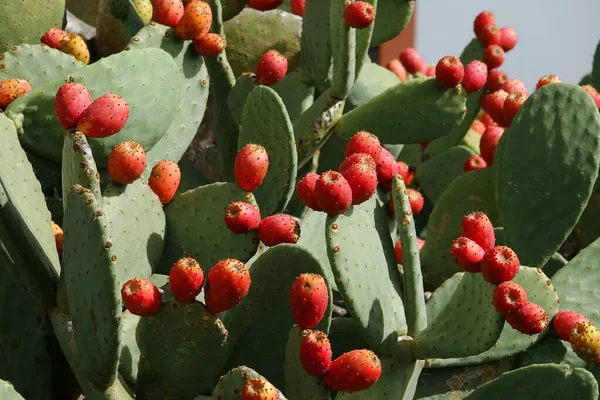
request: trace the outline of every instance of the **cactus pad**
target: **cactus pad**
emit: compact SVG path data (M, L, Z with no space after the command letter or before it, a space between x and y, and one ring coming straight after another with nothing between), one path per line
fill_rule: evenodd
M91 190L96 198L101 199L100 176L91 150L84 134L76 131L70 131L65 134L62 156L62 188L63 210L67 208L68 193L74 184L78 184L87 189Z
M228 333L221 321L207 309L205 305L199 302L182 303L175 300L163 304L160 310L155 316L142 318L137 327L136 338L141 351L136 393L137 397L162 400L192 398L196 395L209 393L226 359L229 345L227 338Z
M136 338L136 331L141 317L131 313L127 310L125 310L122 315L122 348L119 363L118 371L121 376L128 381L133 382L137 382L138 369L138 365L140 354L140 350ZM163 302L166 301L164 295L162 298Z
M331 89L331 95L336 98L341 99L345 99L353 88L356 73L356 35L357 30L346 24L343 17L344 9L347 3L343 0L332 0L330 3L330 34L333 62ZM372 29L372 23L369 29Z
M371 346L380 354L390 354L396 343L397 336L407 333L406 321L396 260L384 210L378 205L375 197L358 206L354 206L343 215L327 217L326 240L329 258L338 287L352 316L359 322L361 331ZM360 277L369 275L368 281Z
M398 36L405 28L408 24L414 12L416 2L412 0L407 1L385 0L378 0L377 5L377 17L374 23L374 31L372 35L371 44L372 47L378 46Z
M244 107L238 142L238 149L249 143L255 143L264 146L269 157L269 167L263 182L253 193L259 205L263 217L278 213L284 210L295 189L297 166L297 156L293 129L283 102L274 90L265 86L258 86L251 91Z
M298 117L312 105L314 101L315 88L305 83L303 80L302 72L298 69L289 73L280 81L272 87L282 99L288 113L290 120L294 123Z
M365 62L363 67L355 82L352 90L346 100L345 112L350 111L363 104L392 87L401 83L401 81L394 73L383 67L373 62Z
M302 21L302 31L301 42L300 63L303 74L310 83L318 88L327 87L326 82L330 71L332 54L332 47L330 39L330 0L307 0L305 4L304 15Z
M241 74L237 79L234 86L232 87L227 100L228 105L232 115L238 125L241 124L243 111L248 97L251 91L257 86L255 73L250 72Z

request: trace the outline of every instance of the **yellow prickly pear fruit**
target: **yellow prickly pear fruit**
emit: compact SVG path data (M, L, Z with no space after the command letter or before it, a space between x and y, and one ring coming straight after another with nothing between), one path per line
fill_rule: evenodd
M61 46L60 50L65 53L71 55L83 63L87 65L90 60L90 54L87 45L82 37L74 33L71 33L62 38L60 42Z
M570 333L569 340L574 351L581 359L589 363L600 363L600 330L590 323L585 321L576 323Z
M144 25L146 25L152 20L153 14L153 8L151 0L133 0L134 7L135 7Z

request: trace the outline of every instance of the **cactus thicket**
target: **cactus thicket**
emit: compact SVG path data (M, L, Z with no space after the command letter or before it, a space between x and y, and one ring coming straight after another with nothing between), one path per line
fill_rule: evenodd
M10 84L0 85L0 99L12 99L0 113L0 349L0 397L4 399L177 400L252 400L254 391L280 400L469 399L599 399L600 321L600 209L598 176L600 163L600 44L590 74L577 84L544 77L530 95L518 79L492 89L480 75L496 69L495 58L511 57L516 37L511 28L497 29L493 13L482 13L475 19L476 36L459 57L445 57L435 69L410 48L386 69L372 61L368 51L397 36L413 17L416 1L367 0L347 10L351 0L300 0L290 2L257 0L81 0L0 3L0 83L13 79L27 80L32 90L15 96ZM69 98L55 104L58 90L67 83L88 89L93 99L106 95L112 108L103 111L117 133L90 135L90 127L68 129L55 115L68 112ZM68 29L66 9L97 28L95 41L77 37L76 48L39 43L49 28ZM500 279L527 294L527 300L505 304L501 315L492 299ZM178 7L187 27L165 26L150 18L154 7ZM201 56L190 37L201 38L209 32L226 48L215 56ZM182 8L191 2L206 1L201 18ZM558 311L571 311L560 322L560 338L552 323ZM301 354L306 337L313 338L312 354ZM94 106L82 112L94 128ZM499 138L484 129L505 129ZM324 362L308 369L311 358ZM426 200L416 205L415 191ZM80 50L92 59L78 60Z

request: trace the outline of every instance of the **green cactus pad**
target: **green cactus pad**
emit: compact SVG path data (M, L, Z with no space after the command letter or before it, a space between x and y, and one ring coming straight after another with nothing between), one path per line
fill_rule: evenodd
M362 336L359 323L354 318L336 318L332 320L328 337L332 347L333 358L336 358L344 353L357 349L369 348L368 344Z
M580 247L584 248L591 244L594 240L600 237L600 227L597 223L600 218L600 192L593 192L582 214L573 231L573 233Z
M263 182L253 193L259 205L263 217L278 213L284 210L295 188L297 169L297 156L293 128L282 100L273 89L262 85L255 88L250 92L243 111L238 144L238 149L249 143L255 143L264 146L269 157L269 167Z
M355 80L357 80L365 64L372 64L369 54L369 50L374 29L376 24L372 22L368 27L361 29L355 29L356 35L355 57L356 61L355 70ZM367 0L376 10L378 5L378 0ZM341 15L340 21L343 20L343 15Z
M0 239L17 268L10 275L19 276L30 294L39 306L46 308L55 306L55 295L60 266L52 229L50 213L46 207L40 184L37 180L32 167L18 141L13 122L0 113L0 179Z
M196 301L185 303L172 300L163 304L160 310L155 316L142 318L138 325L136 336L141 354L140 359L136 394L138 398L167 400L192 398L196 395L209 393L218 377L227 355L229 346L228 333L220 319L211 313L204 304Z
M600 272L597 265L600 254L600 238L599 238L582 251L565 266L555 274L552 280L560 298L560 309L579 312L589 318L595 325L600 326L600 311L598 308L599 295L597 288L600 283Z
M212 400L241 400L242 389L245 381L250 379L261 378L265 378L253 370L245 366L240 366L231 370L219 378L219 381L213 392ZM287 400L280 391L279 393L279 400Z
M444 367L462 365L474 365L497 360L520 353L538 342L545 335L541 334L529 336L520 333L505 323L501 335L495 344L488 350L473 356L459 358L439 359L428 360L425 367ZM530 301L540 305L545 309L550 321L558 311L559 306L557 293L549 278L539 269L521 266L517 276L512 280L524 287ZM442 290L436 290L428 303L428 315L431 319L438 317L444 310L443 304L449 302L461 277L457 274L447 282Z
M391 88L373 98L366 103L344 115L339 122L335 129L335 133L348 139L358 131L365 130L377 135L383 144L398 144L419 143L437 138L451 131L461 122L466 112L466 93L459 87L444 90L434 78L421 78L409 81Z
M231 341L235 344L227 362L227 366L246 365L264 373L265 377L277 387L284 387L284 372L282 368L273 368L274 365L284 366L287 337L281 333L288 332L295 323L289 304L289 292L296 278L303 273L314 273L323 276L327 282L327 278L319 261L311 252L297 245L282 244L265 250L249 267L252 281L249 293L240 303L225 314L224 321L230 332ZM326 284L329 290L329 304L322 321L316 328L327 333L330 325L333 299L330 282ZM281 263L285 259L285 265Z
M355 69L356 65L356 40L357 30L346 24L343 17L344 9L346 4L344 0L334 0L330 2L330 34L333 63L331 90L331 95L336 98L341 99L345 99L352 89L356 75Z
M228 229L224 221L225 208L233 202L244 201L257 206L252 194L239 189L235 183L216 183L191 190L177 196L165 208L165 212L167 224L165 248L158 272L169 274L173 264L185 254L196 259L206 273L217 262L226 258L234 258L245 262L255 254L259 241L255 232L239 235L235 234Z
M132 382L137 382L138 366L140 354L140 350L136 338L136 331L141 317L138 316L131 313L127 310L125 310L122 315L122 346L118 370L120 375L126 380ZM163 296L162 300L165 301L165 297Z
M458 286L452 295L442 313L432 319L427 328L415 337L413 350L416 358L422 359L463 357L476 355L490 349L499 338L504 324L504 319L495 309L491 301L495 286L485 281L481 275L468 273L463 276Z
M395 175L392 181L392 193L395 212L395 217L402 246L402 253L404 277L404 288L407 301L405 308L409 335L413 336L427 327L427 314L425 306L423 283L415 223L412 214L411 206L406 191L406 187L403 178L399 175Z
M47 30L53 27L62 27L65 14L65 0L48 1L46 0L30 0L26 2L20 1L7 1L2 4L2 13L0 13L0 52L4 52L12 46L19 45L23 43L38 43Z
M475 154L471 149L465 146L455 146L433 158L422 163L417 170L416 177L420 185L421 190L434 205L440 197L456 178L464 174L464 164L469 157Z
M309 375L304 369L299 357L300 353L300 349L304 336L304 331L295 324L290 331L287 344L284 369L285 373L285 390L290 400L303 400L307 399L316 400L330 400L330 396L329 389L321 378Z
M116 280L119 288L128 280L135 277L148 278L158 266L163 253L166 221L162 206L158 198L147 184L138 179L130 185L109 184L103 193L102 208L109 219L109 228L113 244L112 251L118 255L119 267L116 272Z
M329 90L320 95L310 108L300 115L294 123L294 131L298 155L298 167L300 168L310 161L315 151L323 145L342 116L344 108L344 100L336 99L330 96Z
M483 399L487 400L506 399L507 391L512 389L512 398L518 400L523 399L542 398L546 400L562 400L568 398L586 400L598 400L598 383L591 373L581 368L570 369L569 365L543 364L538 364L507 372L495 379L483 385L464 398L470 400Z
M56 188L57 192L61 186L61 166L31 153L26 153L28 159L34 171L36 178L40 182L42 191L47 196L53 196ZM53 211L47 203L50 212L54 215ZM59 196L60 199L60 191Z
M359 322L361 331L371 346L380 354L390 354L396 343L397 336L406 334L407 328L398 269L384 211L377 203L376 198L372 198L359 206L354 206L343 215L328 217L326 231L327 251L337 285L353 318ZM366 275L370 276L367 280L360 278Z
M172 122L165 134L147 153L147 170L144 175L149 175L150 170L158 161L165 159L178 162L181 158L196 134L205 112L209 91L209 81L208 72L202 57L194 51L190 41L179 40L176 36L174 30L159 24L152 22L134 35L129 44L130 49L153 48L159 48L170 54L183 73L183 83L179 105L170 116Z
M78 332L77 347L84 375L100 389L110 386L116 379L119 356L121 348L121 324L122 302L116 275L120 265L118 260L119 254L115 254L112 248L114 244L110 234L110 222L91 191L75 184L69 192L67 201L68 207L65 211L64 230L64 269L69 308L73 322L73 329Z
M8 273L10 259L0 256L0 316L2 323L2 333L0 343L0 352L4 355L0 363L0 377L11 382L20 393L28 399L49 400L53 398L52 394L53 378L52 370L53 366L51 342L53 336L52 329L48 322L44 311L37 306L27 292L17 285ZM10 399L0 383L0 399ZM35 377L35 384L32 386L32 377Z
M557 253L553 254L543 267L544 274L551 278L553 277L555 273L565 266L568 262L561 254L557 252Z
M125 140L133 140L141 144L145 150L150 150L166 132L176 112L181 95L182 73L170 55L159 49L143 49L121 52L73 72L66 77L48 83L15 100L6 110L6 115L17 122L19 135L24 147L37 154L56 162L60 162L65 132L56 119L53 103L56 92L69 76L86 86L94 98L110 92L122 96L129 105L130 114L124 129L109 138L88 139L99 168L106 166L108 156L115 145Z
M222 10L221 12L223 21L227 21L233 18L239 14L245 7L247 2L246 0L224 0L220 1ZM214 4L214 0L209 0L208 3L212 5Z
M260 57L268 50L275 49L288 59L288 72L292 71L300 64L300 37L302 29L302 18L281 10L273 10L263 12L247 7L241 13L224 24L224 32L227 39L226 53L235 77L245 72L255 72Z
M70 131L65 134L64 143L62 153L62 187L63 211L67 208L68 193L74 184L78 184L87 189L91 190L97 199L101 198L100 176L90 147L84 134L76 131Z
M129 12L129 0L108 0L109 9L113 16L118 19L125 20Z
M294 123L299 116L308 109L314 103L315 88L307 84L303 81L303 77L301 72L299 69L289 73L280 81L272 87L281 98L285 106L291 121Z
M253 89L257 86L255 73L251 72L241 74L236 80L235 84L231 89L227 101L230 110L233 117L238 125L241 124L242 116L247 99Z
M415 1L411 0L407 1L387 0L378 0L376 9L377 15L374 24L374 30L371 41L371 46L375 47L394 38L400 34L408 24L413 14L415 7Z
M452 241L461 235L461 225L463 217L471 211L481 211L486 213L494 225L499 226L493 191L493 179L494 175L493 168L487 168L482 170L470 172L459 177L452 183L439 199L428 220L427 229L428 234L426 242L420 253L425 283L429 286L436 287L455 273L460 271L460 267L452 259L450 249Z
M465 272L458 272L450 278L446 280L434 291L429 299L426 303L427 319L432 320L442 313L459 284Z
M1 380L0 381L0 396L2 399L9 400L25 400L15 389L12 383L7 381Z
M579 219L591 195L592 189L597 177L600 164L600 114L591 96L578 85L557 83L545 86L533 93L523 105L511 126L505 133L500 179L495 183L502 188L501 197L502 217L507 245L516 251L522 264L541 267L564 241ZM522 151L527 148L536 150L530 157L522 158ZM537 221L533 225L527 221Z
M460 56L460 60L465 66L472 61L477 60L482 60L483 56L484 48L481 43L477 38L473 38L465 48Z
M318 88L327 87L327 82L332 62L332 47L330 39L330 4L329 0L307 0L305 4L304 15L302 21L301 50L300 55L300 63L303 74L310 83Z
M12 78L26 79L34 89L46 83L63 77L83 67L85 65L70 55L44 45L36 44L24 44L12 47L4 53L0 55L0 81Z
M345 111L346 113L364 104L376 96L382 93L392 87L401 83L400 79L392 72L385 68L373 62L366 62L362 68L360 73L357 78L351 91L346 100Z
M338 135L332 134L325 142L320 149L319 153L325 155L321 158L320 156L317 173L321 173L330 170L337 171L340 165L345 159L345 149L348 143L347 139L342 138Z

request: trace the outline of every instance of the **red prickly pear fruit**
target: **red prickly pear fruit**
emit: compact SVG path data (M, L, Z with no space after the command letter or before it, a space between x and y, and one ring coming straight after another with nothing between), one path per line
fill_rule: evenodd
M488 113L496 123L503 126L507 125L503 115L503 108L505 99L508 97L508 93L503 90L499 90L491 93L486 93L481 97L480 104L484 111Z
M464 168L464 172L469 172L475 170L480 170L485 168L488 166L484 159L481 156L477 155L472 155L465 161Z
M464 270L473 273L481 272L481 262L486 252L474 241L465 237L459 237L452 242L451 247L451 254L454 261Z
M0 81L0 110L6 109L11 103L19 97L31 91L32 87L27 80L13 78L8 80Z
M492 303L499 314L506 317L510 311L518 309L528 303L528 297L524 288L519 284L513 281L506 281L498 285L495 289L492 295Z
M176 35L182 40L192 40L199 36L203 36L207 34L212 24L212 11L208 3L199 0L191 2L185 9L182 16L175 28Z
M333 361L329 370L323 377L327 386L334 390L345 393L349 393L366 390L373 386L378 381L382 371L380 359L373 351L362 349L364 350L354 350L341 355Z
M417 72L426 73L427 69L427 65L420 54L416 49L412 48L408 48L401 52L399 58L408 73L413 74Z
M303 204L308 207L316 211L322 211L318 204L317 200L315 196L315 189L316 183L319 178L319 175L313 172L309 172L298 184L296 190L298 197Z
M404 181L405 185L410 185L414 177L414 172L409 166L409 165L402 161L397 161L398 171L398 175L399 173L402 177Z
M242 201L238 201L230 204L226 207L224 219L226 225L231 232L238 234L244 234L254 230L258 229L261 219L259 210L254 206L248 203Z
M597 107L600 109L600 95L594 87L590 85L583 85L582 88L587 91L594 101Z
M505 121L510 125L521 107L528 97L526 94L520 93L511 93L506 99L504 103L503 109L503 113Z
M70 81L59 88L56 94L54 102L54 107L56 116L59 122L64 129L68 130L76 127L79 120L83 112L92 104L93 100L91 95L88 90L83 84L72 82Z
M518 41L518 36L515 30L511 27L502 27L500 30L501 37L499 45L503 48L505 52L507 52L513 49L516 45Z
M514 251L510 248L506 246L496 246L486 253L481 263L481 271L484 279L493 284L499 284L503 282L512 280L518 272L520 265L519 259Z
M169 276L169 287L174 296L178 301L185 302L192 302L201 291L204 280L204 273L197 261L189 256L178 260L172 267Z
M117 95L112 93L108 93L101 96L92 102L83 112L80 116L76 129L88 137L95 138L103 138L108 137L117 133L124 127L128 119L129 113L129 108L124 99Z
M486 128L485 124L479 120L474 120L471 126L471 129L478 133L479 135L483 135L484 131L485 133Z
M536 90L538 90L542 87L552 83L557 83L561 82L561 81L558 76L554 75L547 75L542 77L538 80L538 81L536 85Z
M353 135L350 139L345 149L344 157L348 157L352 154L357 153L365 153L370 155L376 160L382 148L379 139L374 135L368 132L364 131L360 131Z
M243 146L237 155L234 164L234 174L237 185L243 190L251 192L261 185L267 173L269 165L269 158L266 150L262 145L250 143Z
M386 68L392 72L403 82L405 82L407 78L407 72L405 68L402 64L398 59L393 59L386 64Z
M488 45L484 51L483 56L483 62L487 65L489 69L499 68L504 62L505 54L504 50L498 45Z
M600 330L591 323L585 322L577 322L570 333L569 338L573 351L578 355L578 357L587 362L595 364L600 363Z
M291 312L296 322L301 329L313 329L321 322L329 303L329 297L328 288L325 279L320 275L312 273L303 273L297 277L292 286L289 295L289 301Z
M193 43L193 47L197 54L206 57L213 57L217 55L222 52L225 48L225 39L220 35L216 33L208 33L204 35L199 35L194 39Z
M558 312L554 317L552 321L552 326L554 330L557 334L561 340L568 341L570 340L570 334L573 329L577 323L581 322L592 323L588 318L581 314L573 311L567 311L563 310Z
M376 190L378 182L377 178L376 165L374 160L369 154L363 153L355 153L346 158L339 167L339 171L349 184L352 192L352 204L357 205L363 203L372 197Z
M320 209L330 215L336 215L345 213L350 207L352 203L352 190L346 179L338 172L329 170L321 174L315 185L314 195Z
M60 42L61 44L60 50L64 53L72 56L81 62L85 64L89 64L90 58L90 53L87 45L84 39L79 35L74 33L70 33L63 37Z
M65 31L57 28L50 28L40 39L41 43L55 49L60 50L61 46L61 40L69 34Z
M279 400L280 398L278 390L269 382L265 379L261 377L262 378L257 378L246 380L242 388L241 396L241 400Z
M267 246L275 246L279 244L286 243L296 244L300 237L300 225L292 216L284 214L277 214L265 218L260 221L258 228L258 235L261 241Z
M275 50L269 50L260 57L256 71L256 80L260 85L271 86L277 83L286 75L288 68L288 62L287 58Z
M283 0L249 0L247 5L251 8L261 11L267 11L275 9L280 6L283 2Z
M377 178L379 183L387 190L391 190L391 181L394 176L398 173L398 166L395 157L385 148L381 147L381 148L377 156L373 157L375 161L376 165Z
M531 335L538 334L544 332L548 326L549 320L548 315L544 308L537 304L529 302L509 311L505 318L511 327L524 334Z
M462 82L463 87L467 93L472 93L480 90L486 84L488 72L487 64L477 60L469 62L465 67L464 72L464 76Z
M156 286L146 279L138 278L132 278L123 285L121 289L121 295L123 304L132 314L144 317L153 316L160 310L162 302L162 295Z
M251 280L249 271L244 263L235 259L226 259L220 261L211 268L207 276L204 290L205 304L211 313L217 314L230 309L239 303L248 293L251 284Z
M446 56L440 59L435 68L435 77L439 84L444 88L453 88L462 82L465 73L465 69L460 59L454 56Z
M395 244L395 249L394 247L397 263L402 264L403 260L402 253L402 247L401 242L399 239ZM416 239L417 243L417 245L419 252L425 244L425 240L421 239L422 238L418 238Z
M175 195L179 187L181 179L181 172L179 166L175 162L168 160L161 160L152 168L150 176L148 180L148 184L152 191L156 194L163 205L169 203Z
M477 37L479 37L481 31L487 26L493 25L494 27L496 24L495 15L489 11L484 11L477 15L474 21L474 32Z
M486 252L494 248L495 242L495 237L494 228L490 219L485 213L478 211L474 211L464 216L461 225L461 235L476 242Z
M524 83L521 80L517 79L511 79L503 84L502 89L503 90L510 94L517 93L522 93L528 96L528 90Z
M108 160L108 170L109 174L114 181L120 184L131 184L141 176L146 167L146 154L141 145L133 141L127 141L119 143L115 146L109 155Z
M491 91L489 92L493 92L502 89L503 85L508 82L508 75L502 70L495 69L490 71L487 78L487 88Z
M480 32L478 38L482 46L486 47L490 45L501 45L501 31L494 25L486 25Z
M154 21L172 28L175 28L181 19L184 13L184 6L182 0L153 0L153 17Z
M332 351L330 342L325 333L317 330L313 330L306 332L300 347L300 361L306 373L312 376L320 376L325 374L330 368L332 361Z
M481 116L481 120L487 128L494 127L498 126L498 125L491 117L488 113L484 112Z
M436 70L435 66L429 66L426 71L425 74L426 76L435 78L436 76Z
M291 0L290 4L291 12L296 15L303 17L304 13L305 6L306 0Z
M494 126L486 129L480 140L480 152L482 157L486 162L489 166L493 165L494 157L495 152L499 141L501 137L504 132L504 128Z
M376 13L375 9L370 3L362 1L354 1L345 7L343 13L343 19L347 25L353 28L359 29L363 29L368 27L372 24L375 19Z
M62 260L63 247L64 241L64 233L61 227L58 225L53 221L51 221L51 224L56 247L59 258L59 260Z
M424 206L424 198L420 192L416 190L411 188L407 188L405 192L408 198L411 208L413 214L415 215L419 214L422 210Z

